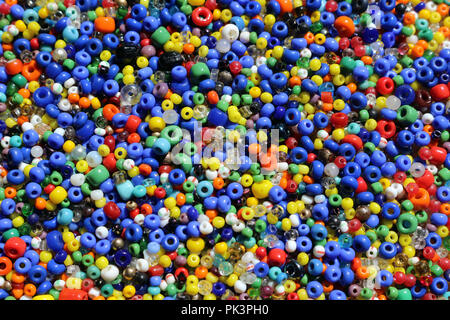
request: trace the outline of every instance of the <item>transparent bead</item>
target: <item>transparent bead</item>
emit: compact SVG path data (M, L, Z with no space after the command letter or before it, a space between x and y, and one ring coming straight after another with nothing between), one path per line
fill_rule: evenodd
M409 170L409 171L412 176L412 177L417 178L422 177L425 172L425 167L422 163L418 162L414 162L411 166Z
M425 239L420 239L420 238L418 239L414 241L413 240L414 246L414 248L420 250L424 248L425 248L426 244L426 243Z
M171 109L172 110L166 110L163 114L163 119L166 124L173 124L177 122L179 117L178 114L175 110Z
M241 275L239 278L240 280L249 285L253 284L256 281L257 277L254 273L246 272L242 274Z
M132 85L127 85L122 88L120 92L120 98L121 104L128 105L133 105L138 104L142 96L142 90L139 86L135 84L130 84Z
M230 42L224 39L221 39L217 41L215 49L219 52L223 54L229 52L231 48L231 46Z
M448 250L443 247L441 247L437 249L436 252L440 258L446 258L448 255Z
M86 156L86 149L85 147L81 145L77 145L72 151L70 154L71 158L76 161L84 159Z
M198 284L199 293L202 295L208 295L212 290L212 283L206 280L201 280Z
M401 100L397 97L394 95L390 95L386 100L386 107L393 110L397 110L401 105Z
M208 114L209 113L209 109L207 106L203 105L196 105L193 110L193 117L198 120L205 118Z
M246 272L246 264L241 260L237 262L234 266L234 272L237 274L242 274Z
M323 179L322 177L321 185L326 189L332 189L336 187L336 182L334 178L330 177L324 177Z
M200 261L200 264L204 267L208 268L208 269L212 267L213 265L214 258L208 255L205 255L204 257L203 255ZM219 256L221 255L216 255L216 257ZM220 266L220 263L219 264Z
M219 273L223 276L227 276L233 273L233 266L230 262L226 261L223 261L223 262L219 264L218 269L219 269Z
M291 229L289 230L284 233L284 237L288 240L296 240L299 236L299 232L295 229Z
M127 180L127 173L124 171L117 171L112 174L112 177L116 185L123 183Z
M328 163L324 168L324 173L330 177L336 177L339 173L339 169L336 164L332 163Z
M20 54L20 59L25 63L29 63L33 59L33 55L31 51L27 50L23 50Z
M66 275L69 277L73 276L81 271L80 267L78 265L72 264L74 265L69 265L66 270Z
M218 78L219 70L220 69L212 69L210 75L210 79L216 82Z
M53 58L56 62L62 62L67 59L67 53L65 49L61 48L56 48L53 52L52 54Z
M283 176L283 174L282 173L278 173L274 175L270 180L274 185L279 185L280 182Z
M166 1L164 0L153 0L153 5L155 8L162 9L165 7L166 3Z
M273 235L266 235L268 236L264 237L263 242L268 248L273 248L279 240L277 236Z
M87 162L90 167L94 168L101 164L102 162L102 156L96 151L92 151L87 154L86 159Z
M253 209L255 213L255 217L260 217L264 216L267 212L267 210L265 206L261 204L254 206L251 208Z

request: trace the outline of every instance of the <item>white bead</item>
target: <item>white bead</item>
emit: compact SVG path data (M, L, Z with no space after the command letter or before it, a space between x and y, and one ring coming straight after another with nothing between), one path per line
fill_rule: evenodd
M8 148L10 143L10 137L8 136L4 137L1 140L0 145L4 148Z
M245 292L247 289L247 284L240 280L237 280L234 284L234 286L235 292L239 294Z
M85 175L80 173L76 174L75 174L70 177L70 183L74 186L81 186L85 181Z
M434 165L430 164L426 166L426 169L430 171L433 175L436 175L438 172L438 168Z
M313 198L311 196L303 195L302 196L301 200L307 205L309 205L313 203Z
M53 285L56 290L60 291L64 288L65 284L65 281L63 280L57 280L53 283L55 284Z
M254 254L251 252L246 252L242 257L241 259L243 262L248 264L252 262L254 258Z
M78 94L79 92L78 86L73 86L67 89L68 93L69 94Z
M172 273L169 273L165 276L165 280L167 284L172 284L176 282L176 278L175 277Z
M24 294L25 295L23 295L18 299L20 300L24 300L28 301L32 300L32 297Z
M40 146L33 146L30 151L31 152L31 156L35 158L41 157L43 154L43 148Z
M115 280L119 274L119 270L116 265L110 264L101 270L101 278L107 282L111 282Z
M380 140L380 142L378 146L378 148L382 149L386 147L387 143L387 139L382 137Z
M393 110L397 110L401 105L401 100L397 97L394 95L390 95L386 100L386 107Z
M402 197L404 194L404 189L402 185L398 183L392 183L390 187L391 187L396 191L397 195L397 197Z
M100 289L96 287L94 287L89 290L88 295L91 299L93 299L99 296L101 293Z
M5 280L3 276L0 276L0 287L3 287L5 283Z
M102 128L96 128L94 131L95 134L101 136L102 136L106 135L106 130Z
M221 100L223 100L229 103L230 103L232 99L231 96L232 95L223 95L221 98Z
M314 197L314 201L316 204L325 202L326 198L325 195L318 195Z
M443 42L442 45L443 49L450 49L450 41L447 40Z
M324 172L327 176L335 178L339 173L339 169L336 164L332 163L327 163L324 168Z
M222 28L222 38L229 41L230 42L236 41L238 39L239 35L239 30L237 26L235 24L229 23Z
M285 292L285 288L283 284L280 284L276 286L275 289L275 293L278 295L283 295Z
M102 199L104 195L103 191L99 189L91 191L90 196L92 200L96 201Z
M202 234L207 235L213 232L213 227L210 222L205 221L200 224L199 229Z
M43 158L37 157L39 158L34 158L31 163L33 166L37 166L38 164L42 159Z
M410 173L413 178L417 178L422 177L425 171L425 167L422 163L418 162L414 162L411 166L409 170Z
M279 162L277 166L277 171L279 172L283 172L287 171L289 166L287 162Z
M236 214L233 213L229 213L225 218L226 223L229 225L233 225L237 222L238 218L237 218Z
M102 156L96 151L90 151L86 156L86 160L88 164L91 168L94 168L98 166L102 163Z
M325 249L324 247L320 245L316 245L313 249L313 255L318 258L320 258L324 256L325 254Z
M417 257L411 257L413 258L408 259L408 263L411 265L415 265L421 260Z
M18 165L18 169L23 172L28 165L27 163L23 162L22 162Z
M32 123L28 122L24 122L21 127L23 132L25 132L29 130L33 130L34 129L34 125Z
M58 104L58 108L62 111L67 111L71 110L71 105L68 99L62 99Z
M303 68L299 68L301 69L298 69L297 73L297 77L298 75L302 80L308 77L308 70Z
M249 42L250 40L250 32L246 31L242 31L240 34L239 39L243 44L244 42L244 44Z
M169 222L169 218L165 218L167 219L161 219L160 223L160 227L162 228L166 226Z
M160 184L163 184L168 182L169 178L169 174L167 173L164 173L160 174Z
M390 186L385 190L385 195L388 200L392 200L396 198L397 197L397 193L396 189L395 189Z
M345 221L341 221L339 228L343 233L347 232L348 230L348 223Z
M166 281L164 280L162 280L159 286L162 291L165 291L166 290L168 285Z
M65 129L61 128L56 128L54 131L54 133L58 134L62 136L64 136L65 132Z
M158 210L158 216L162 219L168 219L170 215L170 211L167 208L163 207Z
M425 7L427 7L425 8L431 11L436 11L437 7L438 6L434 3L430 1L428 2L427 2Z
M295 252L297 248L297 246L296 241L292 240L287 240L285 246L285 250L290 253Z
M42 239L38 237L33 237L31 241L31 246L33 249L37 249L39 248L42 241Z
M67 89L73 86L74 84L75 86L76 81L75 83L75 79L71 78L70 78L64 82L64 87Z
M143 225L145 219L145 215L143 214L139 214L134 218L134 222L139 225Z
M198 184L198 179L196 178L197 177L191 176L187 178L187 181L191 181L190 182L194 183L195 186L199 185Z
M300 219L298 215L299 214L293 214L289 216L289 220L291 221L292 228L293 226L294 228L299 226L300 224Z
M430 113L425 113L422 117L422 122L426 125L431 124L433 122L434 118L434 116Z
M230 51L231 47L231 45L229 41L225 39L221 39L217 41L216 46L215 48L218 52L223 54Z
M369 259L373 259L377 257L378 253L378 249L376 247L372 246L367 250L366 255Z
M243 221L239 220L232 226L233 231L237 232L238 233L242 231L245 227L245 223L244 225Z
M218 174L221 178L226 179L230 176L230 174L231 170L227 167L223 166L221 166L218 171Z
M149 262L148 264L147 260L141 258L136 261L136 268L138 272L147 272L149 269Z
M301 57L305 57L310 58L312 55L311 51L309 50L311 49L305 48L303 49L302 49L300 53Z
M213 180L218 177L218 172L214 170L209 170L208 168L205 173L205 177L209 180Z
M124 160L123 164L123 168L128 171L128 170L132 169L135 165L135 161L132 159L128 159Z
M327 140L329 136L328 132L322 129L317 132L317 137L323 141Z
M33 115L30 120L30 121L33 126L37 125L37 124L42 122L42 118L38 115Z
M108 237L108 233L109 233L107 228L103 226L101 226L96 228L95 234L98 239L104 239Z

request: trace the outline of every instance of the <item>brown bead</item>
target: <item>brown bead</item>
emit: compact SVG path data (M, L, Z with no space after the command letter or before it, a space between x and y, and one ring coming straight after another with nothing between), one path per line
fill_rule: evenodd
M416 92L415 103L421 107L425 107L427 108L431 106L432 102L433 101L430 93L426 90L421 89Z
M111 245L114 250L118 250L124 247L125 244L123 239L121 238L118 238L114 239L111 243Z
M135 210L138 206L138 204L134 201L127 201L126 206L127 210L131 211Z
M129 266L123 271L123 277L127 280L132 280L136 274L136 268Z
M356 218L363 222L364 221L365 221L369 218L371 214L370 210L367 206L363 205L359 206L358 206L356 210Z
M305 220L311 217L311 213L312 214L310 209L306 208L302 210L299 215L302 220Z

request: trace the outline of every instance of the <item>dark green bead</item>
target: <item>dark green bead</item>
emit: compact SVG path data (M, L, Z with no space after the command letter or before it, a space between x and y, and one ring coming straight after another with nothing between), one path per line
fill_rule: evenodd
M203 80L211 78L210 77L210 71L208 67L205 63L201 62L198 62L191 67L190 72L190 77L191 81L195 84L197 84ZM170 35L169 33L169 37L170 39Z
M417 229L418 223L417 217L413 215L408 213L405 213L400 215L397 221L396 225L399 232L405 234L410 234L414 232Z
M399 294L398 289L392 286L387 289L387 296L389 299L390 300L396 300Z

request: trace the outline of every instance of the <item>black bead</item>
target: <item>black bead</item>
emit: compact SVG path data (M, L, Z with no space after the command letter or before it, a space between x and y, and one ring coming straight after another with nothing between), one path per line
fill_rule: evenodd
M395 13L397 17L401 17L406 11L406 5L402 3L398 4L397 4L395 8Z
M351 4L352 6L352 13L354 13L359 14L364 12L367 10L368 6L369 5L368 0L353 0Z
M159 70L164 71L168 71L172 70L173 67L180 65L183 63L183 58L180 53L174 52L164 52L159 58L158 62L158 66Z
M124 43L120 43L116 50L116 55L117 63L120 65L133 65L135 62L140 51L140 46L130 42L122 42Z

